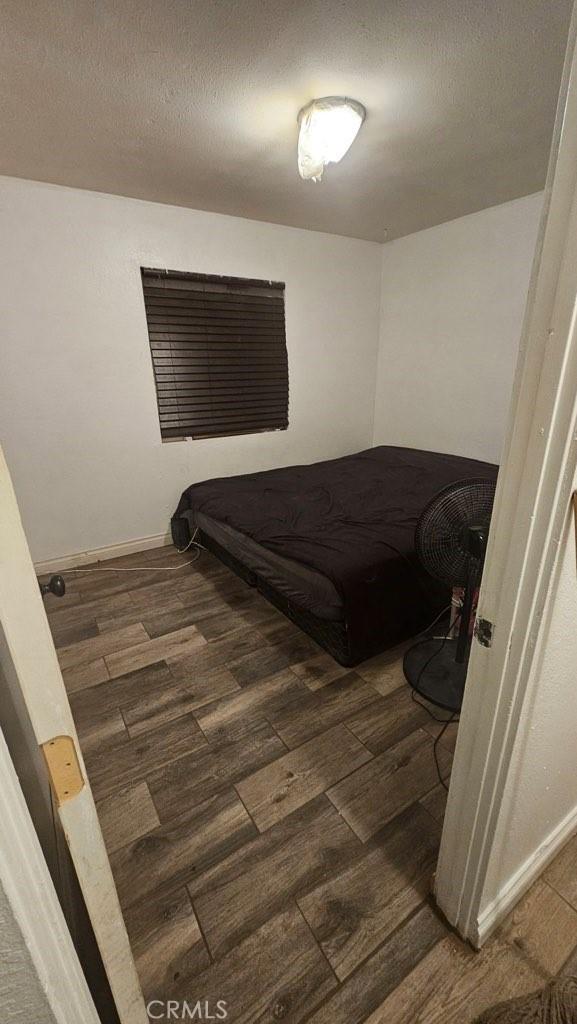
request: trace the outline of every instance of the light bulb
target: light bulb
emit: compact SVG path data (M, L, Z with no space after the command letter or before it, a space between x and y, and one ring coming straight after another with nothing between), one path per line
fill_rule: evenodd
M364 107L356 101L340 97L326 97L312 101L299 112L298 168L302 178L317 181L321 179L326 164L339 162L347 152L356 136L366 115Z

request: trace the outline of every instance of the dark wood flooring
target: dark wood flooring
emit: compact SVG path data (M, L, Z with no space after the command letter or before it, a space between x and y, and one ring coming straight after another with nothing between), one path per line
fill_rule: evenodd
M351 672L339 666L257 594L205 552L195 564L175 572L159 567L184 563L188 558L165 547L104 564L107 570L145 566L143 570L70 575L64 599L47 598L47 609L145 997L149 999L226 1000L230 1023L251 1024L279 1021L327 1024L467 1022L494 1001L538 987L552 975L577 963L577 840L572 841L493 940L477 955L450 933L435 914L428 895L439 842L445 794L437 779L431 745L439 727L411 700L396 652L372 659ZM449 772L457 729L450 729L438 749L444 772Z

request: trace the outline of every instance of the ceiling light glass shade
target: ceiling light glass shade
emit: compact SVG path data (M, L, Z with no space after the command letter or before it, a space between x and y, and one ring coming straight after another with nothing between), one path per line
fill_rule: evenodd
M341 97L327 97L313 100L299 112L298 166L300 175L303 179L321 180L325 164L339 162L347 152L355 138L366 115L365 108L356 101Z

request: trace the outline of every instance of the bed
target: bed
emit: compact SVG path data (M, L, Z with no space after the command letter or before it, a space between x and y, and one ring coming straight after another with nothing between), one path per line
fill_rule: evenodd
M203 543L229 567L259 591L343 665L352 666L419 633L450 600L449 591L428 576L419 563L414 548L415 525L422 510L441 488L458 480L477 477L496 478L496 465L445 454L381 445L359 453L324 462L205 481L186 488L172 520L173 537L180 548L197 528Z

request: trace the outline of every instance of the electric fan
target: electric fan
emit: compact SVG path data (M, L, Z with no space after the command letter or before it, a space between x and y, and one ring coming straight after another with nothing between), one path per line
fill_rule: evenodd
M454 624L457 636L428 637L417 642L406 651L403 664L405 677L415 691L434 704L454 713L461 710L471 639L471 623L474 601L481 579L495 490L495 481L483 478L474 478L453 483L442 490L424 510L417 524L415 538L416 551L425 569L437 579L453 588L462 588L462 604Z

